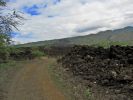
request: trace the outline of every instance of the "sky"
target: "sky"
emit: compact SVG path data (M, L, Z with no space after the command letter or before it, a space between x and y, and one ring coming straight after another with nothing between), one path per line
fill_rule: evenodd
M30 42L41 41L46 40L63 38L77 36L83 35L87 35L92 33L96 33L100 31L116 29L121 28L128 26L132 26L133 24L133 0L6 0L8 1L7 6L8 10L12 10L14 9L21 12L22 16L26 19L21 22L24 23L18 26L19 32L18 30L14 30L15 36L14 34L13 40L20 43L25 43Z

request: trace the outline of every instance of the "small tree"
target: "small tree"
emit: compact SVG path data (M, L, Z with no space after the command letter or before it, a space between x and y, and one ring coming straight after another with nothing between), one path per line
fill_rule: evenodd
M2 11L4 8L5 5L6 7L6 2L5 2L2 0L0 0L0 7L3 7L1 8L0 9L0 46L4 46L10 44L11 42L12 33L13 29L14 28L18 30L17 27L20 23L20 20L25 19L23 17L19 15L16 11L13 11L13 13L9 13L5 15L5 14L2 13Z
M4 14L2 11L3 11L6 5L6 2L2 0L0 0L0 62L2 62L8 60L9 56L9 50L7 46L11 43L11 41L13 29L14 28L18 30L17 27L18 24L19 26L20 22L19 20L21 20L24 18L22 17L17 13L15 12L17 11L13 11L13 13Z

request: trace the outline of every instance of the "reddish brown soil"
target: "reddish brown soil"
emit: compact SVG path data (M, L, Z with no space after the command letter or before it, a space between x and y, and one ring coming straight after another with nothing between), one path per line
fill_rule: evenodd
M49 61L47 58L45 58L38 60L34 60L30 63L26 64L25 65L22 69L22 70L18 72L16 76L14 77L12 82L8 91L7 98L6 100L65 100L65 98L64 96L58 89L55 85L51 78L51 77L48 71L48 67L50 62ZM51 59L50 60L51 62Z

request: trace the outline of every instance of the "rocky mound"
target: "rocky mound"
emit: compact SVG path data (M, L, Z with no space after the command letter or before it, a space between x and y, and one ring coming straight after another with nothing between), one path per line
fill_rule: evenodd
M109 48L96 47L82 46L74 46L68 54L63 57L60 61L65 68L73 73L74 75L79 76L84 80L86 80L88 85L90 85L90 82L100 86L108 90L108 93L111 92L111 94L116 94L114 95L122 94L122 96L117 99L120 100L133 100L133 46L128 46L124 47L118 46L112 46ZM114 98L110 100L118 100Z

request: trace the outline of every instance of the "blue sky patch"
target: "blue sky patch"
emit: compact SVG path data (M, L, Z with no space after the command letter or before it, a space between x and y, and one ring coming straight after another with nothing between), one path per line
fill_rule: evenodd
M47 8L48 6L46 3L43 7L43 8Z
M53 0L53 2L55 5L60 2L62 1L60 0Z
M3 0L6 2L15 2L17 0Z
M21 35L21 33L19 32L13 32L11 33L13 38L29 38L29 39L34 37L33 34L34 33L29 33L25 35Z
M11 35L13 38L16 37L20 36L21 34L18 32L12 32Z
M40 12L38 12L39 7L36 5L34 5L30 7L25 6L24 8L23 6L23 11L31 15L40 15Z

